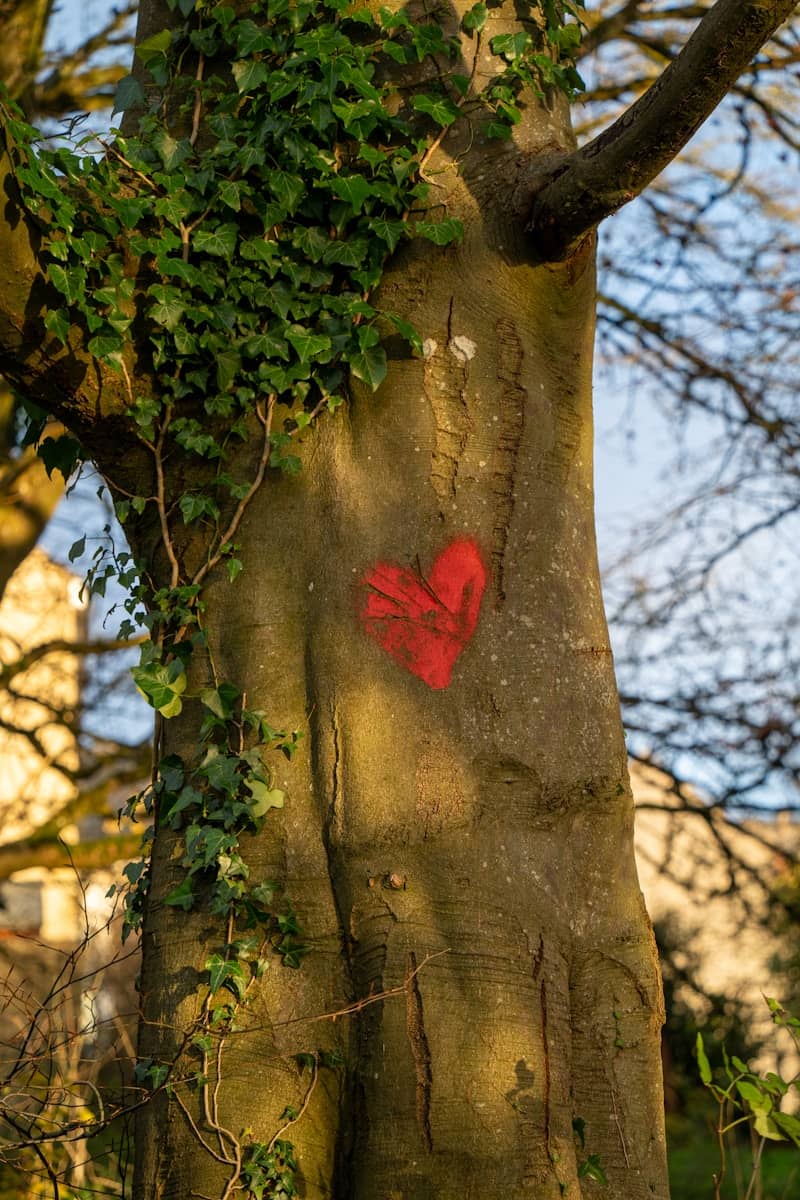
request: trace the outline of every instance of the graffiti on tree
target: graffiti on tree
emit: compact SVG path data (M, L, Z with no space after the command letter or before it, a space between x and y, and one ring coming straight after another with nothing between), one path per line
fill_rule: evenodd
M470 537L453 540L438 556L426 578L419 565L409 568L388 562L379 562L368 571L361 581L366 590L360 614L364 629L391 657L433 689L443 689L449 685L454 665L474 634L488 573L476 543Z

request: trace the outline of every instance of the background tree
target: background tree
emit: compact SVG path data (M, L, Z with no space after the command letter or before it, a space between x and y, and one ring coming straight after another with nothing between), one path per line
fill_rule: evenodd
M526 32L491 14L496 51L483 67L478 49L484 14L471 17L462 40L473 83L488 73L482 107L418 90L416 109L451 131L424 151L423 170L441 189L441 202L466 228L463 250L442 250L431 276L431 254L404 248L383 285L381 301L407 318L413 315L429 351L421 362L401 358L369 408L356 392L352 427L341 414L309 434L298 456L315 460L299 482L270 479L264 498L253 494L245 522L238 522L252 440L225 465L241 495L202 461L175 467L193 412L188 392L152 410L174 387L162 370L148 394L147 379L176 348L152 326L120 377L117 345L93 350L108 363L91 375L76 341L69 355L20 337L19 307L8 306L4 336L10 372L35 398L51 401L54 383L74 398L58 409L100 462L124 501L144 499L143 514L134 506L133 542L156 590L169 586L163 679L147 663L140 679L161 709L176 711L184 683L181 634L194 597L174 586L213 578L207 563L238 562L222 534L252 542L257 569L237 583L239 597L212 583L203 618L225 675L249 695L269 694L288 726L312 706L312 757L297 756L287 774L292 803L278 860L261 840L247 859L286 883L322 945L326 930L332 950L340 920L347 962L321 950L290 988L285 977L257 985L278 1084L287 1085L285 1054L308 1043L281 1032L280 1014L295 987L300 1011L310 1015L352 988L356 997L393 980L406 1005L385 1003L380 1020L360 1022L359 1043L346 1048L363 1112L343 1167L356 1188L464 1189L470 1179L494 1173L494 1186L519 1186L522 1178L539 1195L578 1187L571 1120L585 1119L618 1195L665 1194L650 1135L658 1123L651 1059L658 1017L651 954L628 867L611 882L611 866L629 860L629 816L617 795L624 766L595 580L585 402L591 284L588 245L562 267L536 263L545 244L554 258L602 216L645 185L722 93L698 83L694 72L718 67L722 51L730 51L723 90L790 7L717 4L699 28L699 36L643 104L591 148L566 159L566 172L534 161L544 151L569 148L560 106L513 102ZM187 923L172 920L175 893L184 886L169 866L171 836L166 828L157 849L146 1015L152 1058L158 1065L172 1063L182 1030L200 1027L208 1012L184 977L173 1044L163 1027L174 1020L175 996L163 993L169 967L188 964L169 954ZM399 583L418 606L432 587L434 602L475 628L464 597L478 598L488 582L483 615L443 706L409 638L391 637L379 598ZM160 1123L166 1159L189 1180L192 1138L205 1134L220 1139L221 1173L234 1180L276 1147L225 1131L242 1123L236 1089L221 1088L225 1116L217 1108L192 1116L178 1098L171 1123ZM333 346L302 342L297 315L289 331L278 308L292 390L290 424L271 425L282 388L249 411L254 432L263 426L274 465L307 416L328 398L329 379L306 366ZM297 1127L307 1188L328 1189L338 1103L314 1066L303 1121ZM450 1047L446 1021L456 993L476 1029L510 1070L509 1091L497 1086L503 1067ZM181 218L184 264L218 258L209 229L231 200L237 176L219 181L219 203L194 239ZM368 312L356 344L342 351L358 378L379 383L381 361ZM223 102L199 77L190 86L184 130L193 155L207 112ZM152 292L141 316L174 333L173 295ZM152 40L164 13L146 10L143 16L144 60L159 68L165 44ZM36 272L21 225L12 221L10 263L32 280ZM232 697L216 685L203 703L220 722L243 722ZM378 1044L389 1046L397 1074L389 1085L375 1086ZM289 678L250 682L257 657L281 663ZM533 298L526 329L518 328L506 297L519 292ZM526 691L543 704L531 727L508 696ZM333 565L308 534L308 526L323 521L337 552ZM520 1012L497 1024L492 997L517 993ZM352 662L359 596L371 645ZM424 78L431 61L419 34L390 34L391 44L411 38ZM51 264L49 280L70 304L93 316ZM480 1171L463 1153L464 1120L473 1123ZM187 730L166 745L191 763L192 713ZM140 201L142 177L153 173L146 156L125 181ZM455 1055L464 1064L442 1084L432 1064ZM392 392L426 398L419 410L387 405ZM532 191L536 192L533 242L520 233ZM465 923L474 901L487 915L477 937ZM505 187L503 212L486 192L486 175ZM159 136L163 177L181 165ZM490 124L515 123L514 138L492 142ZM232 391L218 341L216 388ZM269 588L274 602L264 629L257 599ZM381 648L423 669L404 676ZM519 1142L538 1132L532 1162L522 1160ZM329 190L354 212L365 208L351 188L346 196ZM218 521L218 541L206 542L199 521ZM483 845L461 845L471 822L483 835ZM156 787L169 812L175 807L164 775ZM469 291L452 277L463 262L471 275ZM144 256L144 288L155 247L131 248ZM485 1072L487 1087L479 1104L469 1091ZM626 171L624 195L608 172L621 165ZM240 96L262 81L235 75ZM386 480L385 461L402 464L401 478ZM488 955L498 976L469 965ZM245 206L231 252L248 230ZM265 460L253 462L249 482L260 482ZM391 565L415 560L421 578ZM325 818L305 798L315 786ZM563 1073L571 1040L574 1066L571 1080ZM425 953L448 952L419 972ZM239 771L238 789L260 782ZM492 1148L480 1139L486 1122L492 1128ZM485 344L487 320L494 321L494 344ZM571 41L551 25L550 43ZM453 587L443 602L432 582ZM215 786L205 773L205 806ZM538 410L534 429L520 414ZM332 481L338 483L337 507L331 510ZM393 1158L383 1132L393 1127ZM219 884L219 856L208 863Z

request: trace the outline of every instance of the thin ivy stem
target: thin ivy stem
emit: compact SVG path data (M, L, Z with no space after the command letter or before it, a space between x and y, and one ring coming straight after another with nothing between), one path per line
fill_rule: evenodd
M748 1187L743 1200L749 1200L756 1185L759 1176L762 1153L766 1143L766 1139L761 1137L755 1154L753 1159L752 1172Z
M308 1088L301 1107L297 1115L289 1120L275 1132L268 1146L268 1152L272 1152L277 1142L287 1129L300 1121L307 1109L309 1104L318 1079L318 1064L315 1058L312 1070L312 1078Z
M218 549L196 573L192 580L193 585L199 585L206 576L222 559L225 547L235 536L248 505L262 484L269 461L270 453L272 416L277 397L274 393L269 395L265 413L260 403L256 403L256 415L264 430L263 446L256 474L245 496L241 499L227 528L218 540Z
M173 1091L173 1096L181 1109L194 1135L204 1150L216 1160L226 1166L230 1166L234 1164L235 1160L216 1152L212 1145L206 1141L191 1114L188 1108L180 1096L177 1091Z
M202 110L202 97L199 85L195 90L195 97L191 133L189 139L190 145L195 146L199 134L200 122ZM203 54L200 54L195 78L197 84L202 83L205 59Z
M180 570L169 529L166 506L165 493L165 482L163 464L163 448L166 431L169 426L171 414L171 405L168 405L163 422L160 427L158 437L153 448L155 464L157 487L156 497L163 544L171 566L171 587L176 588L180 580Z

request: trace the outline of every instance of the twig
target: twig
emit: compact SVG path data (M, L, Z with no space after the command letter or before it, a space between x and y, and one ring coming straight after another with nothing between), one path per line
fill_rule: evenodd
M420 973L424 967L434 960L450 952L449 947L435 953L426 955L416 968L406 975L402 984L387 990L367 996L342 1009L310 1017L295 1018L284 1022L275 1023L274 1028L304 1023L314 1023L324 1020L330 1020L335 1021L341 1017L352 1015L375 1003L406 993L411 982Z
M191 133L189 139L190 145L195 146L199 134L199 130L202 107L202 98L200 88L196 87ZM203 80L204 63L204 55L200 54L195 78L197 85Z

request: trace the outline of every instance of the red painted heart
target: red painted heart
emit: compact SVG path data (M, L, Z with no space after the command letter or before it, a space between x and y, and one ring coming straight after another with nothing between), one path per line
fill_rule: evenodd
M487 572L477 546L472 539L456 539L435 560L427 580L418 570L408 569L389 562L378 562L360 581L368 590L360 614L365 632L399 663L434 689L442 689L449 685L454 664L472 637L477 623Z

